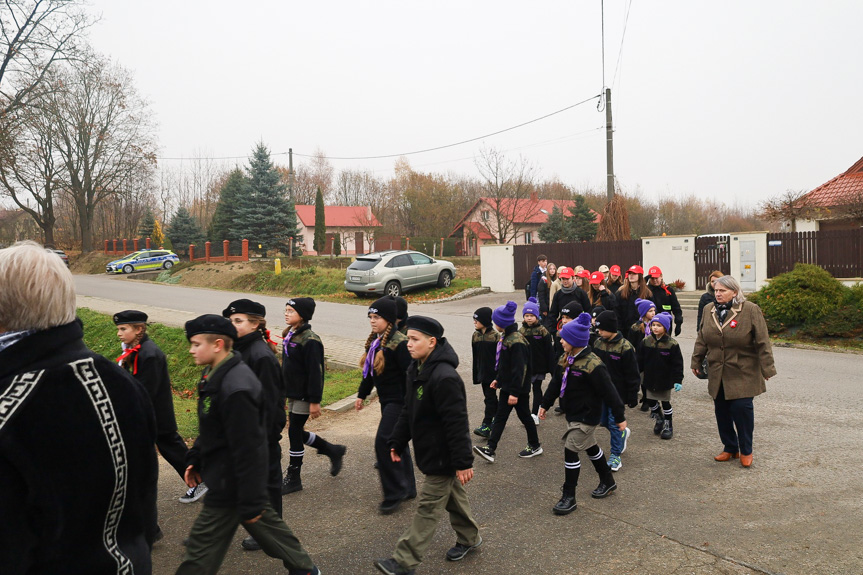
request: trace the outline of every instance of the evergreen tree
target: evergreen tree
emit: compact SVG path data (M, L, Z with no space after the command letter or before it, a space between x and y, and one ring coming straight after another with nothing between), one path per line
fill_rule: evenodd
M243 187L247 179L240 169L234 169L230 174L222 187L211 224L207 235L211 242L220 242L226 239L230 241L237 241L244 238L231 233L232 226L237 217L238 209L242 199Z
M341 255L342 251L342 247L341 234L335 232L333 239L333 255L337 257Z
M538 235L541 241L548 243L554 243L560 241L566 241L567 237L566 219L563 213L559 207L555 205L551 214L549 214L546 222L538 229Z
M325 210L322 192L320 186L317 187L315 202L315 224L313 246L314 250L320 255L326 250L326 233Z
M596 215L588 206L583 195L574 195L574 205L570 206L569 211L571 215L566 217L567 240L575 242L586 241L592 241L596 236L598 225L595 221Z
M264 254L272 250L286 249L289 244L298 234L297 218L294 204L286 198L286 187L281 181L280 175L272 163L269 151L263 143L258 143L246 169L247 173L235 217L230 226L230 235L235 238L246 237L252 245L260 244Z
M140 237L153 239L153 235L156 221L153 213L151 209L147 208L142 218L138 229Z
M168 236L175 249L183 253L188 253L188 246L193 243L197 246L201 246L204 240L204 235L200 225L191 215L185 207L180 207L175 214L170 223L168 232Z

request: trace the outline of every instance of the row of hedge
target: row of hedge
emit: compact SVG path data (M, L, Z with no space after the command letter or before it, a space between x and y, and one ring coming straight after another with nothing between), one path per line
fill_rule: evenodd
M863 283L849 288L837 280L821 267L808 264L797 264L792 271L773 278L770 283L747 298L758 304L764 312L770 333L796 335L812 339L835 338L863 338Z

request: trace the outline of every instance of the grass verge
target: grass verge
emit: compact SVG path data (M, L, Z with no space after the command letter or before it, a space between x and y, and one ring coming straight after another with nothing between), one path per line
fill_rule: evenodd
M812 339L803 337L779 337L771 336L771 342L776 346L798 347L825 350L826 351L840 351L863 352L863 339L827 338Z
M198 436L197 405L195 390L201 374L201 368L195 364L188 352L188 344L182 328L166 326L162 324L155 323L148 325L148 335L162 350L166 355L174 394L174 409L180 435L187 440L192 440ZM84 325L84 341L90 349L113 361L120 353L120 345L117 338L114 324L110 315L99 313L87 308L78 308L77 312ZM322 407L356 393L360 379L360 369L349 370L328 370L325 379Z

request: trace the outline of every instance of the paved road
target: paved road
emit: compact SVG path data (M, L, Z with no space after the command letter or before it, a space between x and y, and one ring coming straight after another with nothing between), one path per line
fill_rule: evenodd
M755 463L751 469L711 461L720 448L706 383L687 377L682 392L674 395L675 439L664 442L653 436L649 418L637 411L629 414L633 435L617 479L620 489L608 500L590 500L589 493L597 481L586 460L578 490L579 510L567 517L553 517L549 509L558 498L563 472L560 438L565 423L553 417L539 427L546 454L528 461L515 455L525 444L524 431L515 419L506 429L495 465L476 462L477 478L468 486L471 502L485 541L482 550L457 564L446 563L441 555L453 542L453 532L442 522L421 573L565 573L726 574L735 573L840 574L863 573L863 553L858 532L861 517L863 410L859 371L863 363L860 355L780 348L774 350L779 374L768 383L768 393L756 399ZM325 417L315 422L319 433L350 446L344 471L337 479L326 475L326 461L312 455L304 467L304 491L285 498L286 518L326 574L373 573L372 558L386 555L411 518L412 504L387 518L374 514L381 494L372 464L372 441L378 417L376 404L360 412ZM149 306L179 323L191 314L220 311L227 302L244 294L152 284L100 276L76 276L80 302L120 307ZM175 502L183 487L164 461L160 481L160 517L167 538L153 549L156 573L171 573L183 556L180 544L198 509ZM462 360L461 374L469 377L470 314L477 306L502 304L508 294L491 294L456 302L412 306L411 313L432 315L440 320ZM317 332L358 342L369 332L362 307L324 302L320 304L313 324ZM239 551L239 533L222 573L280 573L278 563L260 554ZM271 311L271 325L281 325L284 299L256 295ZM694 312L686 312L685 331L679 339L686 356L693 346ZM481 415L481 391L469 385L469 411L475 419ZM608 436L598 431L605 450Z

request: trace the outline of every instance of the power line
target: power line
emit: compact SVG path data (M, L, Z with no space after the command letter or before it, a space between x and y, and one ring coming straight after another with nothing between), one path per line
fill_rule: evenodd
M623 29L619 51L614 74L612 84L613 85L615 84L620 63L622 57L622 53L623 49L625 36L631 7L632 0L629 0L626 11L625 16Z

